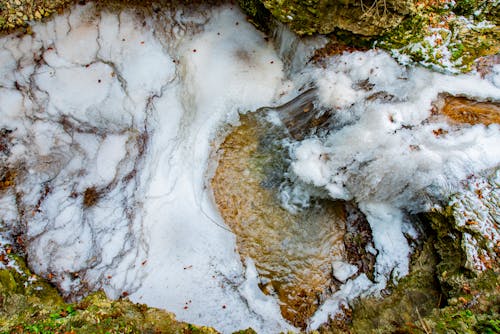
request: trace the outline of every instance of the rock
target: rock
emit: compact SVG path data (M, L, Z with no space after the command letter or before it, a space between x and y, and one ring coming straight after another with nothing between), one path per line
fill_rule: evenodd
M398 25L409 12L413 2L409 0L399 1L388 0L382 1L378 0L372 1L330 0L290 0L286 1L270 0L261 0L265 7L272 15L280 21L287 24L293 31L300 35L308 35L316 33L327 34L338 28L357 34L368 36L378 35ZM240 1L240 5L253 17L256 9L255 1Z
M436 111L440 114L446 115L448 119L454 123L465 123L473 125L478 124L490 125L495 123L500 124L500 102L482 102L463 97L448 95L441 95L434 105L436 107Z
M339 284L333 280L329 265L335 260L347 261L344 240L346 225L345 205L341 202L313 201L310 205L295 213L290 212L282 207L279 198L278 190L282 183L287 159L285 150L280 146L279 138L286 135L283 131L259 119L254 112L240 116L241 125L233 130L225 139L218 151L220 158L212 183L215 201L223 219L236 236L237 248L242 260L250 258L254 261L260 281L259 286L264 294L276 296L280 302L282 316L295 326L305 329L308 321L318 307L330 294L331 287Z

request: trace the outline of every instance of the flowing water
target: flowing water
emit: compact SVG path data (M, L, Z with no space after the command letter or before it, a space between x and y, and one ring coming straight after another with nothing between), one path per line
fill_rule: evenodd
M332 274L332 262L349 262L347 248L353 244L345 241L353 234L346 234L347 230L353 226L354 216L359 221L360 217L352 214L355 210L352 206L344 202L318 199L312 200L306 208L292 212L283 208L280 198L280 191L287 168L287 150L282 144L285 130L268 122L260 113L252 113L241 116L241 125L235 128L225 139L219 149L219 164L212 182L213 189L217 205L225 221L236 235L238 250L243 260L249 257L254 260L260 279L260 288L266 294L275 296L279 299L282 316L296 326L305 328L308 320L314 313L323 300L337 290L339 283ZM362 266L363 260L358 262L363 271L370 266Z

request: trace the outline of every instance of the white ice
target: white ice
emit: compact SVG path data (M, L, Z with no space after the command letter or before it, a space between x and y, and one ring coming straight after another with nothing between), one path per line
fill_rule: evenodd
M25 218L19 216L12 190L1 198L2 211L1 216L5 229L19 229L19 219L27 220L27 249L29 265L39 274L53 274L53 280L66 295L73 296L102 287L111 298L129 294L131 300L163 308L175 313L178 319L214 327L226 333L251 326L260 332L279 332L293 328L281 318L277 301L259 291L257 278L249 262L246 271L237 254L234 236L225 226L212 202L206 174L211 144L222 124L238 121L238 113L271 104L281 88L283 77L282 64L270 43L248 23L240 11L229 6L163 12L160 20L140 16L127 9L118 14L103 12L97 15L93 4L75 7L45 24L33 25L33 36L8 36L0 40L0 64L1 78L0 97L1 127L13 130L9 151L1 163L17 170L25 170L15 189L22 197L17 206L25 212Z
M320 105L334 111L334 129L327 136L310 138L294 144L293 152L292 172L302 181L326 190L331 198L354 200L366 216L371 227L377 255L375 267L375 280L372 284L371 291L383 288L388 280L400 277L408 273L410 248L406 235L414 238L418 235L406 218L406 213L424 212L437 203L445 203L453 194L462 190L462 181L473 176L498 167L500 163L500 129L498 125L454 125L441 117L432 115L432 104L441 93L469 96L481 100L500 100L496 69L484 80L477 74L451 76L435 73L419 67L402 67L384 52L376 51L347 53L331 60L325 68L315 68L301 74L318 86ZM316 318L325 319L325 314L339 312L338 303L333 299L320 309ZM364 288L350 294L349 299L364 292ZM313 321L312 329L316 328L318 321Z

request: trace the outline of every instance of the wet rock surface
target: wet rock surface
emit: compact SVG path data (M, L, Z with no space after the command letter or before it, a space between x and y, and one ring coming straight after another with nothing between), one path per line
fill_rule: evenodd
M497 101L493 102L479 101L464 97L460 97L449 95L442 95L438 101L436 101L435 106L437 110L435 112L443 114L456 124L464 123L472 125L479 124L489 125L492 124L500 124L500 102Z

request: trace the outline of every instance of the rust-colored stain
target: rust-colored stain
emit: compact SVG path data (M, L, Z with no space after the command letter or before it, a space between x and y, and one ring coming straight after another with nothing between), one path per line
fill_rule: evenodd
M100 197L100 194L95 187L89 187L84 191L83 198L83 205L88 208L94 206L98 201Z
M15 185L15 181L17 174L16 172L10 169L7 169L7 170L0 174L0 191L6 190L7 189Z

